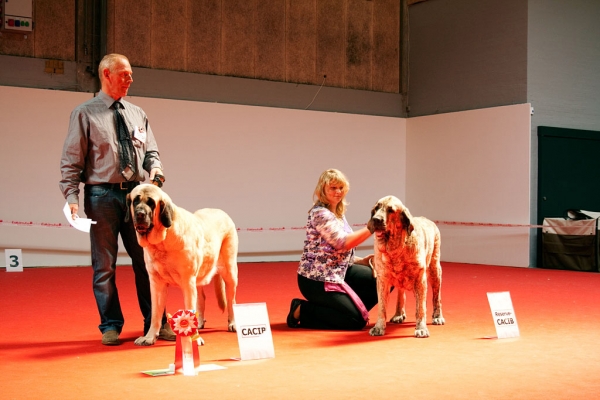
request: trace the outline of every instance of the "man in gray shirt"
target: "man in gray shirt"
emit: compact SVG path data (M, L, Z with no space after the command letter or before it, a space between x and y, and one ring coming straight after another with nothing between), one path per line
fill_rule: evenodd
M79 203L80 183L84 184L84 210L87 217L98 222L91 226L90 233L93 274L93 289L101 321L99 328L102 333L102 345L118 345L124 321L116 285L116 267L119 233L132 262L139 306L144 318L144 336L148 330L151 318L151 302L149 278L144 261L143 250L138 244L132 221L124 222L127 211L126 195L146 177L144 171L148 172L151 181L162 176L162 168L157 145L146 114L142 109L124 100L133 79L130 63L124 55L109 54L102 59L98 68L102 90L92 99L76 107L71 114L68 133L64 145L60 165L62 177L59 186L70 207L72 218L77 218ZM176 340L164 314L162 328L159 334L159 339Z

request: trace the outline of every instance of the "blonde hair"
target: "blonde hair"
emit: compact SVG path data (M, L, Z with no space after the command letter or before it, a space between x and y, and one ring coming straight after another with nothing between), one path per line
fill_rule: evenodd
M326 185L338 183L342 185L343 194L342 199L338 204L334 212L340 219L345 213L347 207L347 203L345 197L349 190L350 186L348 180L342 172L336 169L329 169L324 171L319 178L317 185L313 194L314 205L321 205L329 208L329 204L325 192Z

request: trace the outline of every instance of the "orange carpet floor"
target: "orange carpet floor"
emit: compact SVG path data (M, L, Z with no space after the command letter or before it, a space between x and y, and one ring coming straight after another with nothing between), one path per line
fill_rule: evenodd
M250 361L235 360L240 356L237 335L226 331L226 316L218 309L211 287L207 287L207 328L201 333L206 343L200 349L201 365L215 364L226 369L202 372L195 376L174 375L159 377L144 376L141 371L167 367L174 359L174 343L161 341L151 347L138 347L132 342L141 334L142 320L135 297L132 268L127 266L118 267L117 279L126 322L121 338L125 343L114 347L101 346L97 312L91 289L91 267L49 268L26 268L24 272L0 272L0 399L372 399L410 398L415 399L600 399L600 274L594 273L443 263L442 303L446 326L429 326L430 338L414 339L414 298L410 291L407 296L407 322L400 325L389 325L384 337L370 337L367 329L355 332L289 329L285 322L291 298L300 297L296 284L296 263L243 263L239 265L238 303L266 302L273 335L275 358ZM486 292L510 292L520 331L520 338L497 339ZM168 310L173 313L183 305L179 288L172 288L169 295ZM375 308L371 313L371 327L376 315ZM428 306L428 324L432 320ZM388 315L394 313L390 303Z

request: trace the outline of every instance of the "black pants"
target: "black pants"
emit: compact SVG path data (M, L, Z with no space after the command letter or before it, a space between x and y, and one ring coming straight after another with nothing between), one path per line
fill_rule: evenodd
M312 280L298 274L298 285L301 292L306 299L301 305L300 312L300 327L304 328L319 329L348 330L362 330L366 325L361 313L352 300L347 294L338 292L326 292L324 288L324 282ZM376 281L373 277L371 268L362 265L354 264L348 268L345 278L346 283L353 289L363 302L367 310L370 310L378 303Z

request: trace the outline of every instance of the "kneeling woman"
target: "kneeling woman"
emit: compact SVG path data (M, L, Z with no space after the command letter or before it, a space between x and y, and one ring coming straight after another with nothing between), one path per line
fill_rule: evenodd
M372 233L365 227L354 232L345 219L346 204L345 197L349 189L349 184L345 176L338 170L330 169L323 172L318 181L313 197L314 203L309 212L304 248L298 271L298 286L306 300L293 299L287 319L287 325L292 328L332 329L341 330L359 330L365 327L368 321L368 311L378 303L376 281L369 265L370 256L363 258L356 256L354 248L369 238Z

